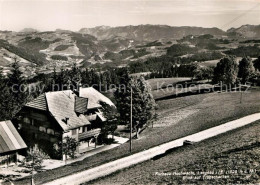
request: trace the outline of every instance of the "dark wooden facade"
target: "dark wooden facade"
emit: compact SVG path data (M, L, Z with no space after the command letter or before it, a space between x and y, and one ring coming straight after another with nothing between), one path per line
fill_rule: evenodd
M70 90L50 92L45 93L39 96L31 102L28 102L16 116L17 120L14 120L19 132L29 148L36 146L52 158L61 158L61 155L55 151L54 146L63 141L65 137L71 137L82 143L96 137L100 132L101 122L105 121L105 119L102 115L102 106L98 103L101 99L105 99L108 103L113 104L111 101L93 88L86 88L81 90L86 92L89 97L79 97L78 94Z
M60 126L55 119L51 116L49 112L42 110L36 109L29 107L24 107L17 116L18 119L14 121L19 133L24 140L28 147L31 148L37 145L39 149L40 149L54 159L61 159L61 156L56 153L54 149L54 145L61 141L67 135L75 139L80 142L83 141L88 141L92 138L96 138L100 131L99 125L102 121L97 117L95 120L91 121L91 125L86 125L86 126L74 129L71 130L71 134L68 134L68 132L64 132ZM77 131L73 135L73 131Z
M39 150L40 149L47 154L52 158L58 158L53 148L54 144L55 144L62 140L62 136L63 132L62 128L57 123L55 119L49 115L47 111L40 110L27 107L24 107L20 112L18 116L17 116L19 119L15 121L16 124L18 128L18 131L24 140L28 147L29 148L34 147L32 146L38 145Z

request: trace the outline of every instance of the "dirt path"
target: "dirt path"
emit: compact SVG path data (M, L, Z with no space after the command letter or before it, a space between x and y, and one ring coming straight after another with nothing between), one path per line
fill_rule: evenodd
M104 164L91 169L87 170L74 174L55 180L45 184L45 185L74 184L79 184L110 174L121 169L143 162L152 158L156 156L164 153L168 150L175 147L182 146L184 140L188 140L198 142L212 137L232 130L249 124L258 120L260 120L260 113L256 113L233 121L228 122L224 124L193 134L173 141L157 146L142 152L137 153L130 156L126 157Z

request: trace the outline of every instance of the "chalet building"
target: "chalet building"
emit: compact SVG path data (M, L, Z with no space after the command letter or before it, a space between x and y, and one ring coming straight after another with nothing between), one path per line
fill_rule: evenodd
M99 102L104 102L110 105L114 105L111 100L106 97L93 88L80 88L78 93L70 90L51 92L44 93L32 101L26 104L19 113L17 117L18 117L17 125L20 133L29 147L36 145L52 158L60 158L56 153L55 155L54 145L62 141L67 136L74 138L82 144L87 141L88 142L99 135L101 129L99 127L101 122L105 121L105 119L102 115L102 107Z
M17 162L17 158L18 152L27 148L27 146L17 131L13 124L10 120L6 121L1 121L0 124L0 165L7 165L13 162Z

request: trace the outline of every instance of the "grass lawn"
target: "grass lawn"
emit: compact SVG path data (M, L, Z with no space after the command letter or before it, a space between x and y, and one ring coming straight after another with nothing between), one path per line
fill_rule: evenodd
M260 138L259 134L260 130L260 121L257 122L221 135L195 144L174 149L159 157L120 171L105 177L86 183L89 184L217 184L258 184L260 181ZM202 172L209 172L210 174L204 176Z
M159 116L159 120L155 123L156 127L147 129L141 134L141 138L133 141L133 153L135 153L172 140L189 135L226 122L238 118L260 111L260 89L254 89L250 91L252 92L244 93L242 103L240 104L240 92L224 93L215 93L195 95L160 101L157 102L159 106L158 112ZM98 154L87 158L82 161L78 162L59 168L39 173L35 175L35 180L36 184L41 184L48 181L56 179L63 176L90 168L125 156L129 155L129 144L125 143L116 148ZM15 182L15 183L20 185L29 183L30 179L28 178ZM180 119L179 117L180 111L182 111ZM189 112L189 115L184 113Z

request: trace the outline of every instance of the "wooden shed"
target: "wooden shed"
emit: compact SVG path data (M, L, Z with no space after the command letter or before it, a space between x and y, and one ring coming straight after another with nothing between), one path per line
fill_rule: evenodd
M6 120L8 121L1 121L0 124L0 165L7 164L7 165L13 162L16 162L17 160L17 155L20 150L27 148L27 146L19 134L14 126L10 120Z

